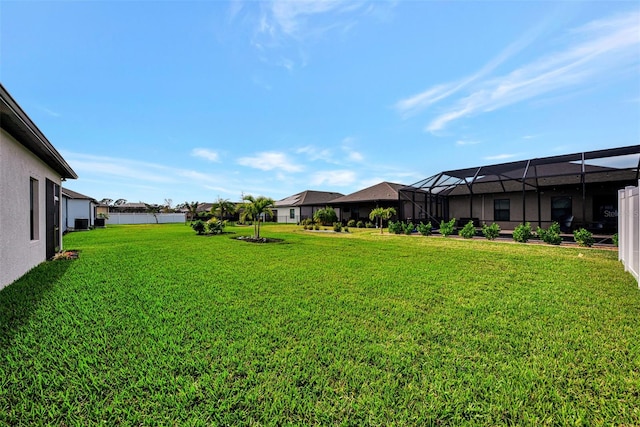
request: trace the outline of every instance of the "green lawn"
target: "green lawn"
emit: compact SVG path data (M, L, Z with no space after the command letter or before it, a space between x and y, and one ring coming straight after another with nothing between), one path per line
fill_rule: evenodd
M381 235L372 229L344 234L303 232L299 226L263 226L263 236L284 238L283 244L253 244L219 236L197 236L188 226L180 225L118 226L65 235L65 248L80 250L80 259L46 262L0 293L0 425L324 425L640 425L640 292L634 279L624 271L614 251L430 237ZM228 227L227 231L248 235L253 229Z

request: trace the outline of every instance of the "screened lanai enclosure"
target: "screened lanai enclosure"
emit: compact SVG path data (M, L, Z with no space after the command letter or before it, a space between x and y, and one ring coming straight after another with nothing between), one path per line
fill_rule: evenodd
M518 161L442 172L399 190L399 203L404 220L438 222L456 217L458 225L463 225L472 220L475 225L498 223L503 230L514 229L519 223L530 222L533 226L548 227L553 221L558 222L565 233L580 227L605 234L617 232L617 190L638 184L640 163L640 145L631 146Z

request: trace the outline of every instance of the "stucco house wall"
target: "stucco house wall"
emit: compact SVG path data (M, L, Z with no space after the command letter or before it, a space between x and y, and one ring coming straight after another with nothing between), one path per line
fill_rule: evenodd
M615 184L608 186L588 187L583 210L583 197L581 189L573 187L569 187L553 189L546 189L540 193L540 207L538 215L538 195L533 191L527 191L525 197L525 211L524 219L531 224L534 229L539 225L544 228L549 227L552 222L552 199L562 197L571 199L571 213L573 217L572 227L584 226L590 228L603 221L602 217L598 218L594 214L594 199L605 197L617 191ZM456 219L465 218L478 218L481 224L485 222L489 224L496 222L503 230L511 230L523 222L523 211L522 192L507 192L505 193L492 193L473 196L473 211L470 217L470 207L469 196L450 196L448 201L449 205L449 216ZM510 208L510 221L495 221L494 216L494 200L505 200L509 200ZM606 213L610 218L610 225L617 222L617 210ZM604 228L608 224L602 224Z
M293 223L295 224L299 222L301 217L300 207L296 206L277 206L277 208L273 209L274 215L272 219L276 222L281 223ZM291 209L293 209L293 218L291 218Z
M76 179L76 174L0 83L0 289L10 284L32 268L49 258L62 248L61 205L61 181L65 178Z
M0 259L2 263L0 270L0 288L9 284L46 259L46 219L45 215L46 197L45 183L47 179L60 186L62 177L6 132L1 129L0 138L0 183L0 233ZM30 234L30 187L32 178L37 180L37 232L32 241ZM59 230L59 241L62 242L62 230Z
M63 219L62 224L63 232L67 231L67 229L75 229L75 219L88 219L88 225L91 226L94 224L95 214L95 204L89 200L77 199L70 199L63 196L62 217Z
M93 226L97 213L98 202L92 198L73 191L66 188L62 189L62 218L61 225L63 232L75 229L75 219L86 219L88 228L89 227Z

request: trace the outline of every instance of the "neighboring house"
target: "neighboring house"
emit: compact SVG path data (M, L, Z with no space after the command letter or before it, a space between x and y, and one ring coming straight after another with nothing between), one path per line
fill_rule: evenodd
M273 221L281 223L298 223L302 220L309 218L313 218L315 212L328 206L332 206L331 201L344 195L340 193L320 191L307 190L278 201L275 204ZM339 209L336 209L336 213L339 217Z
M624 147L511 162L442 172L405 188L399 192L405 208L401 214L402 218L415 218L434 221L456 218L460 227L471 219L478 226L484 223L496 223L503 229L509 230L524 222L530 222L533 228L538 226L546 228L554 221L559 223L563 231L569 232L582 226L594 232L613 233L617 230L618 206L617 202L618 190L630 185L637 185L640 169L640 145Z
M331 206L341 209L338 218L343 222L354 220L370 221L369 216L372 210L378 207L387 208L391 207L400 213L401 204L398 191L407 185L387 182L383 182L364 189L335 199L331 201ZM393 215L392 219L397 217Z
M102 203L98 203L96 207L96 217L100 218L101 217L108 217L109 211L109 205L107 204Z
M64 159L1 84L0 85L0 288L7 286L32 268L55 255L62 247L62 239L60 190L63 179L76 179L77 175Z
M94 223L97 213L98 202L95 199L73 191L66 188L62 188L62 220L61 224L63 233L67 231L82 229L89 229Z
M111 206L109 210L115 213L147 213L148 209L147 205L141 202L135 203L134 201L129 203L125 203L115 206Z

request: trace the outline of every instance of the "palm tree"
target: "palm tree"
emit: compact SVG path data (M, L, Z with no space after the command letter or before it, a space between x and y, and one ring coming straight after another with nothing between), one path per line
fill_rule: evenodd
M234 213L236 208L235 204L227 199L218 198L216 202L212 205L211 212L212 214L219 213L219 218L224 221L225 215L229 215Z
M373 221L376 217L379 218L380 229L381 235L383 232L383 219L387 220L397 213L393 207L385 208L377 207L370 212L369 218Z
M145 203L144 202L146 214L147 213L152 214L154 217L157 225L159 223L157 214L160 213L160 209L162 209L157 205L153 205Z
M242 219L243 221L247 219L254 220L254 238L259 239L260 237L260 223L262 216L272 217L273 213L272 209L275 203L273 199L262 196L255 198L251 195L242 196L244 202L243 207Z
M189 219L190 217L190 222L193 222L193 220L197 214L197 209L199 205L198 201L194 202L185 202L184 205L188 211Z

